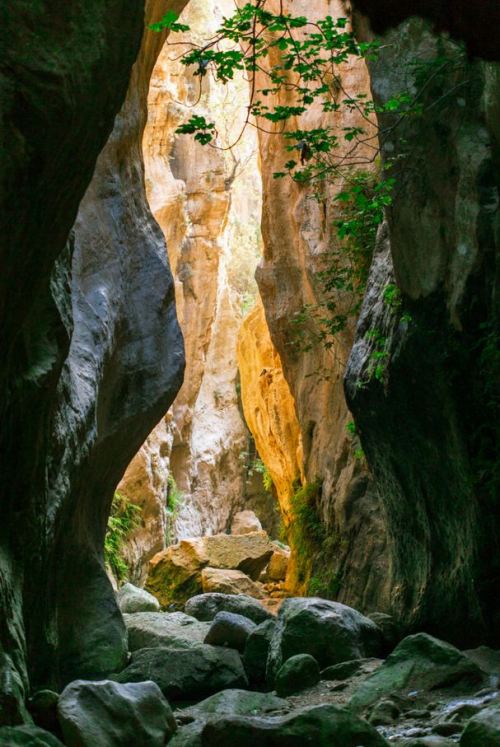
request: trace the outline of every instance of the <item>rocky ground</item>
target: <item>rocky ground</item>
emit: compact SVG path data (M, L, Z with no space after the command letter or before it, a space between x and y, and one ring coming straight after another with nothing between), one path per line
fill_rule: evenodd
M157 595L127 583L116 593L128 632L129 659L121 672L110 672L106 680L70 682L60 694L46 690L33 693L24 703L17 684L2 668L3 689L12 696L0 704L0 714L19 708L19 726L0 726L0 746L25 745L36 747L153 747L168 744L172 747L303 747L388 747L492 747L500 745L500 652L484 647L464 652L423 632L403 637L392 618L379 612L367 616L342 604L318 598L270 598L266 590L283 571L286 549L274 547L261 531L254 531L238 536L225 535L188 541L166 551L152 565ZM199 590L173 609L172 558L186 560L183 583L174 588ZM243 575L259 592L253 595L241 593L234 585L234 573ZM206 589L206 569L219 572L219 588L232 588L232 593ZM269 602L280 603L278 612L269 608ZM160 588L161 568L166 583Z

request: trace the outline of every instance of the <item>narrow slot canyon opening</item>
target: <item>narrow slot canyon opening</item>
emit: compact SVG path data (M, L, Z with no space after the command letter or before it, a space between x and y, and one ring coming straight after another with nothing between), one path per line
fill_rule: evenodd
M279 419L295 418L293 400L283 376L279 358L271 342L255 278L256 267L262 256L262 183L257 129L244 125L249 102L249 83L241 72L228 87L211 75L199 77L194 66L187 67L179 61L179 51L213 34L234 9L230 0L215 3L192 0L179 18L190 30L176 37L177 46L165 44L152 73L148 98L148 119L143 138L146 191L151 210L164 234L175 284L176 308L185 343L186 365L183 385L173 404L131 462L117 488L107 541L114 548L113 521L125 515L131 518L115 553L106 555L116 585L128 582L155 589L164 607L181 607L187 600L182 568L165 582L166 564L182 553L178 542L189 540L195 548L204 538L216 535L236 559L219 562L229 570L207 568L189 587L191 597L195 590L241 592L260 598L283 597L289 549L272 469L280 475L283 466L271 464L281 447L270 449L271 471L258 452L252 432L261 435L257 421L267 416L266 395L274 388L285 401L275 403ZM214 147L207 147L175 131L195 113L214 122L218 135ZM250 575L240 571L242 551L256 554ZM290 485L299 474L297 465L289 465ZM244 407L241 390L249 393ZM262 401L254 401L260 386ZM170 548L167 560L163 550Z

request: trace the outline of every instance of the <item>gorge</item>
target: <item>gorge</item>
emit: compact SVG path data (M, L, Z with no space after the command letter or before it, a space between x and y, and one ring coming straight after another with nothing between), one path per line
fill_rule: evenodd
M148 0L58 3L15 0L1 11L1 310L2 316L0 610L0 744L222 744L269 739L269 744L292 744L324 731L325 744L487 745L500 744L498 692L499 558L498 495L499 349L498 299L500 76L493 30L500 14L494 3L482 2L471 17L409 2L376 4L367 0L264 0L252 5L278 17L302 17L319 29L324 18L345 19L332 36L350 49L324 83L331 106L317 96L296 112L295 69L280 68L290 47L272 45L256 67L221 78L211 57L185 66L181 53L207 43L236 8L230 0ZM275 173L310 168L321 155L320 140L282 137L291 132L336 133L335 176L310 182ZM252 93L278 68L282 80L267 93L266 106L294 110L271 120L264 104L245 128ZM178 130L194 115L214 121L216 138L206 144ZM178 682L202 660L211 674L199 689ZM205 696L220 697L216 718L200 717ZM172 574L184 574L186 594L169 593ZM142 697L156 715L143 736ZM86 687L103 709L85 716ZM255 674L252 645L268 665ZM228 582L246 585L228 602ZM390 674L411 662L415 676ZM358 195L384 220L361 211ZM304 42L308 30L298 22L294 38ZM377 51L354 54L351 44L371 46ZM124 721L122 737L105 725ZM327 671L354 662L351 673ZM387 178L395 180L389 200L384 191ZM183 706L172 715L165 698ZM270 558L287 568L271 572ZM309 628L323 644L308 641Z

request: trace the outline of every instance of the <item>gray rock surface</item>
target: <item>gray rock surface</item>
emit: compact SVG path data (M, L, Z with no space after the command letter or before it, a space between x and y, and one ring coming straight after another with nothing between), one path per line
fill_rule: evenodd
M204 640L204 643L216 646L224 646L235 649L242 652L249 636L256 628L256 624L244 616L229 612L223 611L217 613L210 625L210 628Z
M243 660L246 672L250 682L260 684L266 681L267 662L270 649L271 643L277 623L275 619L269 619L257 626L253 632L248 637L244 651Z
M497 747L500 743L500 703L485 709L471 719L468 723L460 739L460 747Z
M195 596L188 600L185 606L185 613L194 617L201 621L211 621L219 611L225 611L245 616L254 622L258 624L274 617L261 603L252 597L244 595L233 595L218 593L206 593Z
M374 728L345 709L332 705L322 705L304 709L282 717L223 717L215 721L207 723L202 732L202 747L253 747L257 744L275 747L285 747L311 744L317 747L385 747L387 743Z
M145 590L137 587L130 583L125 583L119 590L117 594L117 598L120 609L122 613L153 612L160 610L160 605L157 599L151 594Z
M58 711L60 724L67 747L136 747L163 747L177 728L169 705L156 684L150 681L130 684L120 684L110 681L91 682L83 681L75 681L66 687L59 700Z
M285 661L278 671L275 680L275 688L278 696L283 697L294 694L302 690L317 684L320 679L320 672L318 662L310 654L296 654Z
M129 651L135 651L139 649L160 646L164 647L183 648L202 643L210 627L207 623L203 623L188 615L181 612L168 613L164 612L140 612L132 614L125 614L124 619L128 634Z
M118 682L140 682L146 679L150 679L157 684L168 699L177 700L193 700L206 697L226 688L246 688L248 683L241 659L236 650L201 644L187 649L150 648L141 649L133 653L131 662L124 670L113 678Z
M279 610L277 625L272 638L268 661L268 677L272 681L284 661L297 653L307 653L313 656L322 668L351 659L377 655L381 645L381 633L373 622L355 610L342 604L312 597L313 598L293 598L285 599Z

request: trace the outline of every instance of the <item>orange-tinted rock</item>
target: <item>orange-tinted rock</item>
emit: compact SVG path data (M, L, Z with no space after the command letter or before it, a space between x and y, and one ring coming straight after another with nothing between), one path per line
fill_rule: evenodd
M207 567L202 570L202 586L204 594L214 592L228 594L242 594L262 600L265 596L260 587L245 574L239 570L222 569Z

